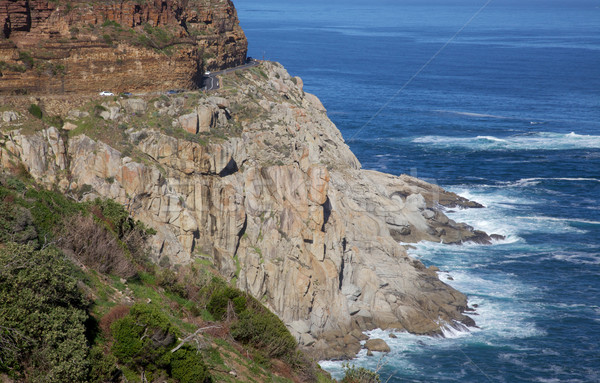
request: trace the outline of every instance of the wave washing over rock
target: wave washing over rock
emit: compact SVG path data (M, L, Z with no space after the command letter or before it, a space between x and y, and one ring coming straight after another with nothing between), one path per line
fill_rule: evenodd
M281 317L302 345L319 358L353 357L361 348L362 331L378 328L404 330L415 334L442 335L446 324L475 326L474 320L462 313L468 310L466 296L439 280L434 267L428 268L409 256L400 242L430 241L448 243L476 242L489 244L491 236L449 219L443 212L446 207L478 207L482 206L416 178L363 170L316 96L304 92L301 78L291 77L280 64L265 62L258 67L223 77L223 89L211 94L193 93L110 100L74 100L67 104L50 96L35 98L46 114L59 113L64 119L63 126L50 126L28 115L21 98L8 99L11 110L4 113L0 143L0 162L5 169L23 165L36 180L81 200L103 197L114 199L128 208L132 216L155 229L152 259L161 264L186 264L197 258L211 259L220 273L238 287L251 293Z

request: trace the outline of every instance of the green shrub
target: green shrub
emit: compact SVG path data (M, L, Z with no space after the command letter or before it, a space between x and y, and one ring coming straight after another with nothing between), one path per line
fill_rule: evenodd
M27 69L25 66L16 64L11 64L7 63L4 61L0 61L0 73L4 70L19 72L21 73L26 71Z
M348 363L345 363L342 365L345 372L344 378L341 381L341 383L381 383L380 376L375 372L370 370L363 367L357 367Z
M265 353L268 357L279 357L292 356L297 346L296 341L279 318L254 298L226 284L222 280L214 279L209 285L200 290L199 295L209 296L206 308L215 320L224 320L231 306L237 317L231 325L231 334L235 340L250 346Z
M147 228L141 221L134 221L130 216L128 211L120 204L110 199L103 199L97 198L88 205L91 212L100 220L107 224L110 229L117 234L120 239L122 239L128 234L133 231L137 231L143 236L148 236L156 234L155 230L151 228Z
M167 316L157 307L153 305L135 304L131 309L129 315L114 322L111 328L115 342L112 347L113 354L123 363L133 368L152 370L164 366L166 361L161 361L161 357L173 347L178 334L177 330L170 322Z
M51 248L36 250L31 246L8 243L0 249L0 344L11 346L0 348L0 373L7 373L19 379L18 374L26 369L32 372L28 379L32 381L57 382L80 382L87 381L89 369L88 350L85 324L89 317L86 310L87 303L77 286L76 272L73 266L57 251Z
M262 306L253 310L246 310L239 315L238 321L232 324L231 329L231 333L235 340L251 345L256 348L262 350L270 357L283 357L293 353L297 345L296 341L279 318Z
M21 52L23 51L19 52L19 61L23 62L23 63L27 69L29 69L33 68L34 64L34 60L31 55L27 52Z
M112 352L125 367L124 372L128 370L140 372L144 371L148 378L152 374L158 376L166 374L181 383L204 382L212 382L211 378L207 368L197 350L186 344L173 353L171 350L175 348L176 340L179 332L169 319L158 307L152 305L134 304L127 316L114 322L111 327L114 340Z
M40 242L48 241L53 238L54 234L60 226L65 218L82 211L83 207L59 193L42 189L29 188L25 194L25 207L29 208L34 220L34 223L39 234Z
M13 195L0 202L0 243L5 243L10 241L23 244L30 244L35 247L37 244L38 235L33 223L33 219L29 210L15 204Z
M129 216L128 212L123 206L112 200L108 199L104 199L96 198L90 205L91 212L101 221L107 224L107 226L121 238L135 227L135 224Z
M115 340L112 349L113 354L123 363L127 364L131 364L134 362L134 358L140 353L143 347L143 340L140 339L142 335L139 330L143 331L142 327L138 328L133 318L128 316L117 321L111 326L112 335Z
M41 108L37 105L32 103L28 109L28 110L30 114L39 119L42 119L43 115Z
M118 22L111 20L106 19L102 24L102 27L110 27L121 28L121 26Z
M100 346L95 346L91 348L89 358L91 366L90 373L90 383L101 383L117 381L122 372L117 367L117 360L115 356L109 353L105 353Z
M207 368L201 356L198 351L187 345L178 350L171 356L170 367L170 375L181 383L204 383L213 382Z
M177 275L173 270L169 269L164 269L158 273L157 278L157 284L162 287L166 290L183 298L188 298L186 289L183 284L179 283Z
M227 286L221 286L217 288L212 294L206 308L216 320L223 320L227 312L229 302L240 297L243 293L241 291L231 287ZM244 303L244 307L240 307L241 311L236 308L236 314L240 313L246 308ZM239 299L238 302L242 302Z
M64 122L60 116L54 116L50 117L47 117L45 120L49 125L57 127L63 126Z
M246 296L238 296L232 299L234 309L237 314L241 313L242 312L246 309L247 301L245 297Z

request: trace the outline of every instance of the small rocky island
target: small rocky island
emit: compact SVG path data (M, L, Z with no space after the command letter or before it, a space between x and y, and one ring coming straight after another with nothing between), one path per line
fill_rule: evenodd
M246 42L231 1L24 1L1 0L0 21L4 21L4 35L0 42L0 163L4 173L26 173L34 183L81 203L103 200L115 201L132 218L153 232L146 240L149 259L156 266L176 272L199 264L231 286L252 297L278 316L302 349L316 359L351 358L361 349L362 331L378 328L441 336L444 326L473 326L465 296L438 279L436 270L407 255L406 244L425 240L453 244L467 242L490 243L489 235L446 217L445 208L478 208L482 206L408 175L397 176L363 169L316 96L305 92L301 78L291 76L280 64L270 62L222 76L221 89L207 93L196 90L198 76L206 69L221 69L245 62ZM141 300L129 287L111 297L114 304L130 304ZM100 97L97 90L130 91L136 95ZM167 95L165 89L184 88L186 92ZM375 344L374 350L386 350L385 345Z

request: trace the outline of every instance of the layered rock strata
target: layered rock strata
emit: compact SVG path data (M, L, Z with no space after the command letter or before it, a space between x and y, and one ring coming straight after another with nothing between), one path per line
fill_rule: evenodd
M72 0L49 1L43 0L0 0L0 93L95 93L103 89L114 92L136 92L178 88L191 89L198 85L204 71L232 67L244 63L247 51L247 40L239 24L236 11L231 1L204 0L96 1Z
M467 297L439 280L434 268L426 268L421 262L408 256L400 242L432 241L454 243L472 240L487 242L491 237L449 219L442 211L447 207L476 207L474 203L415 178L363 170L316 97L304 92L301 79L291 77L279 64L263 63L260 67L223 79L224 89L213 95L190 94L180 97L105 102L96 118L93 111L72 110L67 116L69 133L57 127L46 127L34 133L26 133L27 117L23 110L2 127L5 132L0 142L0 162L4 168L16 167L21 162L36 180L74 196L111 198L126 206L132 215L158 231L153 238L153 259L162 264L186 264L197 258L210 259L222 275L263 302L282 318L303 346L312 349L319 358L350 357L360 349L361 331L378 327L404 330L418 334L440 334L443 326L475 325L472 319L462 314L467 308ZM119 125L128 150L111 147L101 135L94 139L83 132L89 118L103 124ZM153 120L164 117L171 126L166 128ZM136 117L127 111L137 107ZM23 129L13 130L16 123Z

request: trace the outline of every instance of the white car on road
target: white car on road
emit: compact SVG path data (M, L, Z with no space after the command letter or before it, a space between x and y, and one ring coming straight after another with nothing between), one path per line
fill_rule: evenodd
M101 96L114 96L114 93L106 91L102 91L98 94Z

